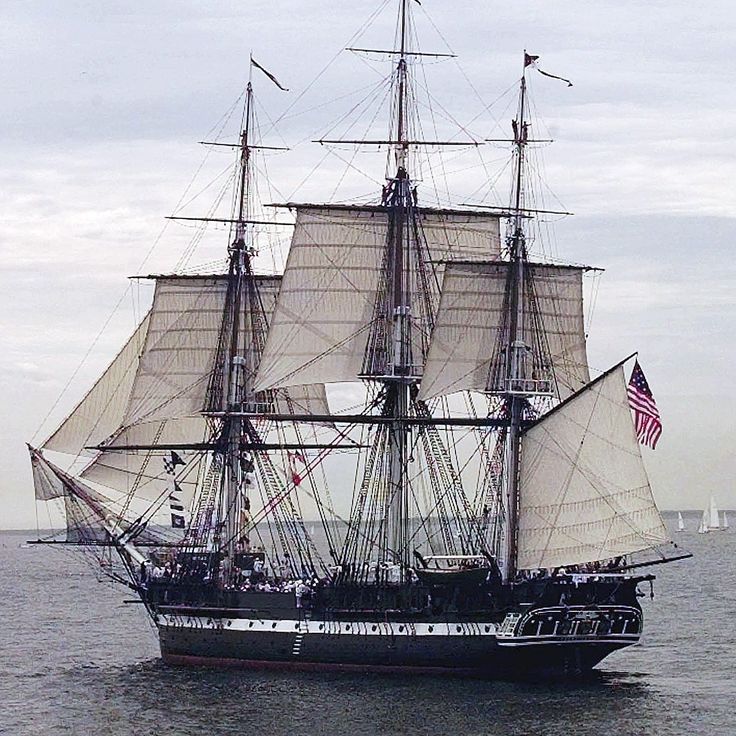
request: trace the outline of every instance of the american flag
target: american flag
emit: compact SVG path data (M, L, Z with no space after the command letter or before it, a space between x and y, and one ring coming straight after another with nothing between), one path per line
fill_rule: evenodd
M662 433L662 427L659 412L647 381L637 360L632 373L627 389L629 405L634 413L636 433L640 443L647 445L654 449Z

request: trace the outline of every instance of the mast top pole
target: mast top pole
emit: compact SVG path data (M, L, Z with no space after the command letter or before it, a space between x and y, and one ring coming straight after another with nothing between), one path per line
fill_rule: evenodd
M397 168L401 171L406 171L409 145L407 135L407 123L406 119L408 104L408 91L407 87L408 75L407 54L408 48L408 0L400 0L399 29L399 58L397 66L398 85L397 94L397 106L396 157Z
M512 260L520 254L515 252L523 243L523 219L522 214L524 207L524 155L528 140L528 124L525 119L526 113L526 99L527 91L525 74L527 65L526 61L527 55L525 50L524 55L524 64L520 81L518 118L512 122L517 162L514 180L514 191L512 208L513 214Z
M246 87L246 95L243 127L240 139L240 175L237 210L235 240L230 249L244 251L246 247L245 237L246 231L246 223L249 218L250 192L250 154L251 148L250 144L251 124L253 105L252 63L249 67L249 80Z

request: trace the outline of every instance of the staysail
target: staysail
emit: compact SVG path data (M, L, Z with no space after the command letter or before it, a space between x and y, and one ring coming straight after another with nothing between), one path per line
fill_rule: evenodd
M445 271L439 310L432 336L420 393L421 398L427 399L463 390L502 391L506 388L500 384L505 356L508 304L509 262L497 261L481 263L450 263ZM563 400L589 381L584 325L582 287L583 268L537 263L525 264L526 286L523 292L524 323L519 329L531 357L527 378L534 387L552 371L557 388L551 392Z
M256 390L320 382L331 383L356 380L362 369L374 312L389 228L389 213L386 207L364 207L300 205L296 207L296 224L276 309L256 381ZM433 210L417 208L417 226L430 258L438 263L453 259L486 259L499 253L500 245L498 216L471 212Z
M656 506L644 467L628 403L623 366L618 367L594 381L543 417L523 434L521 455L518 548L518 569L552 568L611 559L664 544L670 540L664 522Z
M75 456L81 454L94 454L94 450L84 449L103 442L116 432L123 422L149 323L149 315L146 315L122 349L95 384L65 420L42 445L46 449Z

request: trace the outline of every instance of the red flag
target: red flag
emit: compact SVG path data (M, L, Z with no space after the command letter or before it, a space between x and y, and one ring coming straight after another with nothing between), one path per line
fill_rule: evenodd
M306 461L303 455L299 452L293 452L289 451L287 454L291 476L291 479L295 486L297 486L301 483L303 478L299 472L297 472L296 461L300 462L304 465L306 465Z

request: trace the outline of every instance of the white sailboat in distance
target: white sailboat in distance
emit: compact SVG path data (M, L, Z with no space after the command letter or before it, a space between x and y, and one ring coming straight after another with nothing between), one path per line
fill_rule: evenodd
M681 512L678 512L677 529L678 532L682 532L686 530L686 529L683 517Z
M729 524L726 513L724 510L722 513L722 520L721 529L724 531L729 529Z
M698 529L698 533L701 534L708 533L710 530L708 523L709 516L707 507L703 512Z
M709 513L708 526L710 530L720 530L720 526L719 511L716 504L715 499L713 495L711 495L708 510Z

